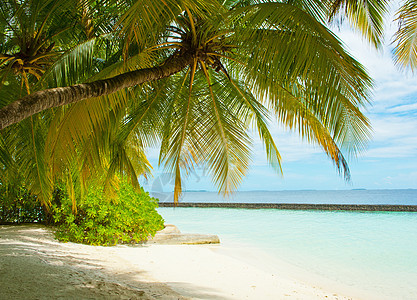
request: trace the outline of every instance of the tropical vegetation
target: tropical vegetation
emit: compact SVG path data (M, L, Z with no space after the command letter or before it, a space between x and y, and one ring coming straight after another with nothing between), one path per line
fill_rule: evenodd
M346 18L375 46L380 45L383 37L383 19L389 1L363 0L288 0L284 1L218 0L193 1L187 0L146 1L90 0L5 0L0 3L0 172L0 185L5 186L24 186L48 207L56 185L63 186L70 200L75 203L78 194L82 198L88 194L87 187L95 180L101 180L111 199L118 188L117 174L127 179L139 191L137 176L148 176L151 167L144 154L147 147L160 145L159 161L175 178L175 201L179 197L183 180L196 165L204 165L220 191L227 193L237 188L250 165L254 133L263 141L268 161L281 174L281 156L269 130L277 122L290 130L298 132L306 141L319 145L347 180L350 175L346 156L353 156L365 149L370 133L370 124L362 111L368 104L372 82L361 64L348 54L341 42L329 28L327 24ZM399 16L402 25L397 35L397 55L399 63L414 65L415 6L413 1L406 1Z
M1 185L0 188L0 224L10 224L33 223L47 223L49 216L47 212L37 200L35 195L31 194L26 188L22 186L14 187Z
M120 183L120 187L117 192L117 196L109 201L104 191L102 186L92 184L89 187L87 195L78 201L77 209L73 210L72 201L66 196L62 197L60 203L53 203L53 215L56 228L56 237L63 242L72 242L89 244L94 245L112 245L124 243L139 243L147 240L164 227L164 221L160 215L156 212L157 200L151 197L143 189L139 192L134 190L130 184L125 181Z

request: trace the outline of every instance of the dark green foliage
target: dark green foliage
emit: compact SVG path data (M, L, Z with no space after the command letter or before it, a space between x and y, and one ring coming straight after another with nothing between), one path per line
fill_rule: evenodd
M145 241L163 227L164 222L161 216L157 213L156 209L158 205L156 199L152 198L145 191L137 192L126 182L122 182L115 198L116 199L108 200L101 186L93 186L89 188L87 196L83 199L77 202L77 210L74 212L71 200L67 197L62 198L61 206L54 205L54 216L57 226L56 237L60 240L66 242L70 241L72 242L96 245L114 245L118 243L135 243Z
M0 224L18 223L30 223L34 222L39 223L44 223L47 219L47 213L35 196L30 193L25 187L13 187L0 185Z

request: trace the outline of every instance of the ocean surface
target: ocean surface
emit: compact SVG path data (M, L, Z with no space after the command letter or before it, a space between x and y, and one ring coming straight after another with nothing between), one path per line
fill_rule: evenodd
M332 211L300 211L265 209L258 210L221 208L158 208L167 223L178 225L182 232L218 234L223 244L244 247L254 247L281 261L319 277L329 279L349 289L363 291L371 295L384 295L385 299L417 299L417 213L401 212L354 212ZM237 193L226 201L215 193L201 192L187 192L182 202L226 202L230 201L241 202L305 203L364 204L398 204L417 205L417 190L355 190L353 191L294 191L272 192L243 192Z
M297 203L320 204L379 204L402 205L417 205L417 189L390 189L383 190L333 190L323 191L313 190L291 191L258 191L238 192L234 193L230 196L225 197L217 192L184 192L180 200L183 202L218 202L222 203L227 202L250 203ZM151 192L152 196L157 198L162 202L173 202L173 195L170 193L165 193Z

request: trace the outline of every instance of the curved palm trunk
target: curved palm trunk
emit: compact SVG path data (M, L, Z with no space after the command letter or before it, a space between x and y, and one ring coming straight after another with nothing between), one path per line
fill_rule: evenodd
M192 63L194 56L190 53L184 53L182 54L175 54L167 59L163 65L154 67L137 70L121 74L114 77L89 83L79 84L71 86L48 89L36 92L18 100L0 109L0 130L44 110L77 102L85 99L107 95L115 92L124 88L130 87L147 82L153 81L170 76L180 71L188 65Z

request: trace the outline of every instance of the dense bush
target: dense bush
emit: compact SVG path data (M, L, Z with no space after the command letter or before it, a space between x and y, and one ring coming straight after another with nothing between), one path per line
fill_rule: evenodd
M30 193L25 187L15 187L0 185L0 224L15 223L30 223L34 222L39 223L44 223L47 218L47 214L35 196Z
M72 210L72 203L68 197L62 197L60 206L54 205L53 211L55 221L57 225L56 236L59 240L66 242L68 241L96 245L113 245L119 243L132 243L144 241L155 234L159 230L163 228L163 218L156 212L157 204L157 200L151 197L144 191L136 192L131 185L126 182L122 182L115 198L111 200L107 199L102 187L89 187L88 193L80 203L77 203L77 211Z

